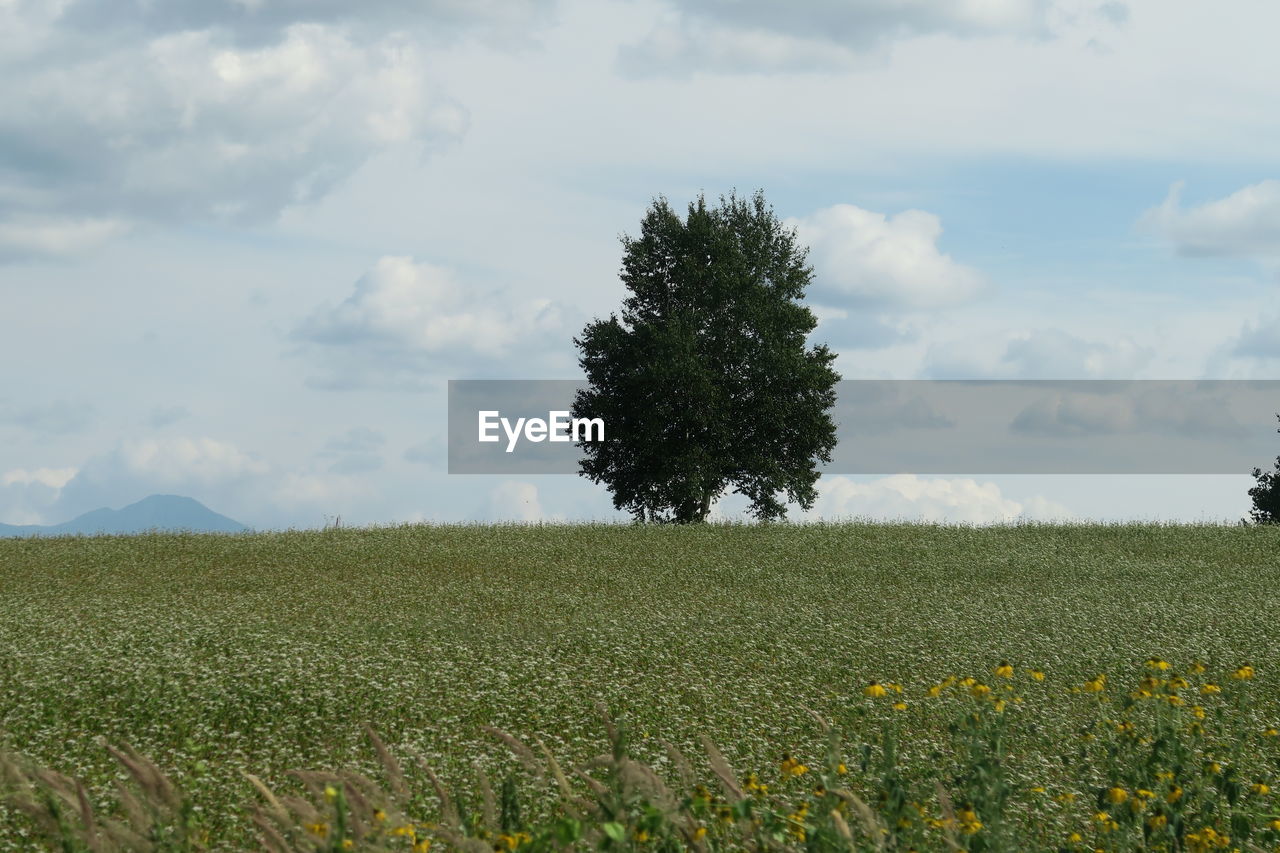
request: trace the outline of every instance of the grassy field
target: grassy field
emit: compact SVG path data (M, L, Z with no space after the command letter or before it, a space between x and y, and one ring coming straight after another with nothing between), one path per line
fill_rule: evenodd
M1207 526L1026 526L981 528L852 524L844 525L658 527L606 526L414 526L228 536L174 535L0 541L0 746L82 779L101 803L120 770L98 741L127 742L156 761L194 799L215 848L235 849L254 837L242 805L255 799L244 772L287 790L287 769L351 767L379 772L361 724L372 723L395 752L420 752L450 786L468 787L477 763L499 774L513 764L509 750L478 728L488 724L543 743L568 767L607 749L596 701L628 722L637 754L670 772L659 737L697 754L699 735L710 735L735 769L775 773L786 754L818 767L827 747L812 709L858 745L869 715L883 714L864 694L870 681L901 683L908 706L890 721L902 741L902 761L923 773L938 759L943 713L925 699L927 689L949 674L991 680L997 662L1013 664L1028 730L1070 733L1087 708L1071 690L1107 672L1112 684L1137 682L1152 655L1183 669L1198 659L1219 675L1252 663L1247 727L1280 720L1280 529ZM1010 754L1016 798L1107 781L1074 778L1049 750ZM0 849L24 849L19 820L0 808ZM1064 833L1093 810L1061 807L1043 831ZM1240 754L1254 776L1275 769L1275 755ZM1042 683L1021 680L1031 669L1046 673Z

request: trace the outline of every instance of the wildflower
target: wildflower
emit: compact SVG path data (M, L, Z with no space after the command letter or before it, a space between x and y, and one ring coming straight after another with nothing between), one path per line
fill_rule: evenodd
M1123 804L1128 798L1128 793L1123 788L1113 787L1107 791L1107 799L1114 804Z
M1013 677L1014 671L1013 667L1006 661L1002 661L995 669L995 676L1008 679Z
M966 834L974 834L981 830L983 826L976 813L972 808L967 806L957 811L956 816L960 824L961 831Z
M1162 671L1169 669L1169 663L1161 659L1155 658L1154 657L1148 659L1145 663L1151 669Z
M1222 771L1222 765L1216 761L1210 761L1206 766L1207 772L1211 774L1220 774Z
M1193 674L1199 674L1205 672L1206 668L1204 664L1198 660L1195 660L1189 665L1188 670Z
M906 710L908 706L906 702L901 700L899 700L893 703L892 708L897 711L902 711Z
M983 698L988 695L991 691L990 687L980 683L975 683L970 689L970 693L976 698Z
M808 772L808 767L804 765L797 760L789 756L785 756L781 764L781 770L784 775L795 776L799 776Z
M1054 797L1059 802L1065 804L1069 804L1074 802L1076 798L1076 794L1071 792L1065 792Z
M1269 827L1273 830L1280 831L1280 819L1274 819L1269 823Z
M1192 715L1198 720L1203 720L1206 715L1206 711L1202 706L1196 705L1191 708Z
M1099 674L1092 680L1085 682L1084 687L1087 692L1101 692L1105 689L1106 678L1105 674Z
M1003 712L1006 706L1006 703L1004 699L998 699L992 704L996 712Z
M1275 737L1280 736L1280 730L1274 727L1269 727L1262 732L1262 737Z
M1163 771L1158 771L1156 774L1156 778L1164 781L1168 781L1173 779L1175 774L1171 771L1165 770Z
M1069 843L1081 843L1083 839L1079 832L1072 832L1067 839Z
M416 853L426 853L429 851L432 841L428 838L424 838L414 843L412 850Z
M1256 794L1262 796L1269 794L1270 790L1269 786L1261 782L1251 785L1251 791Z
M338 792L332 785L325 785L324 792L325 799L331 802L336 799Z
M375 821L380 822L384 821L387 817L386 812L381 809L375 809L372 815Z
M1177 695L1169 694L1165 698L1170 705L1179 706L1185 704L1185 701Z
M1157 814L1149 818L1147 822L1152 829L1159 829L1163 827L1167 824L1167 817L1163 814Z
M416 832L413 826L406 824L392 830L392 835L402 837L407 837L412 838L416 837Z
M972 677L965 677L957 682L959 686L967 688L971 687L977 683L976 679Z
M1032 678L1037 681L1043 681L1045 678L1045 672L1038 670L1030 670L1029 673Z
M1183 789L1179 786L1173 785L1167 793L1165 799L1171 804L1178 801L1183 796Z
M1029 789L1033 793L1037 793L1042 794L1046 792L1045 788L1041 786L1034 786Z
M1210 682L1204 684L1200 689L1200 693L1203 695L1212 695L1221 693L1221 688L1215 684Z
M344 839L342 845L343 849L350 849L354 848L354 841L351 839Z
M939 696L944 688L941 684L931 686L927 691L927 696L931 698L935 698Z
M848 771L847 766L843 763L838 763L836 770L837 774L841 775L845 775Z
M649 839L649 834L646 830L638 829L634 835L634 840L639 843L646 843Z
M1254 668L1250 665L1246 664L1237 669L1232 675L1232 678L1238 680L1249 680L1254 678L1255 674Z
M1181 677L1174 677L1168 681L1168 687L1172 690L1184 689L1190 686L1190 683L1185 679Z
M863 690L864 694L869 697L878 698L887 695L887 691L884 686L875 681L871 681Z
M887 688L899 694L903 693L903 687L898 683L894 682L886 685Z
M326 835L328 831L328 827L327 823L321 822L306 824L305 828L311 833L322 837Z
M700 841L705 837L707 833L707 829L702 826L698 826L695 830L693 834L694 840Z

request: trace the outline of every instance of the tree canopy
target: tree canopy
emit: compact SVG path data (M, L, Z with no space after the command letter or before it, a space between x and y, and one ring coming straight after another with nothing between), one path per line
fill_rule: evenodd
M623 236L622 282L629 292L619 314L591 322L575 340L589 385L574 401L573 416L604 418L607 440L583 445L582 475L611 489L615 507L631 512L638 520L685 522L704 521L714 501L731 490L747 497L752 515L762 520L785 517L787 500L809 509L816 497L817 462L827 462L835 442L835 426L828 412L835 402L835 355L824 345L808 346L807 337L818 321L801 299L814 274L793 231L783 226L758 190L750 199L732 194L711 208L700 195L682 220L664 198L656 199L643 218L639 237Z
M1280 523L1280 457L1277 457L1274 471L1264 471L1260 468L1253 469L1252 474L1256 481L1256 485L1248 491L1254 505L1249 515L1251 519L1256 524ZM1280 421L1280 412L1276 416Z

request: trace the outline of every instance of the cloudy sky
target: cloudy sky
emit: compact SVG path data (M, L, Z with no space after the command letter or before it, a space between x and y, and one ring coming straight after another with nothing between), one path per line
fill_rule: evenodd
M650 200L760 189L809 246L817 277L810 295L845 378L1275 378L1280 371L1280 110L1275 109L1280 6L1259 0L792 0L170 0L0 0L0 522L51 523L160 492L186 494L254 527L435 520L615 517L606 492L575 477L450 477L444 471L444 382L451 378L578 378L572 335L621 302L619 234L634 233ZM826 477L817 514L986 520L1027 517L1219 519L1244 515L1250 477L970 477Z

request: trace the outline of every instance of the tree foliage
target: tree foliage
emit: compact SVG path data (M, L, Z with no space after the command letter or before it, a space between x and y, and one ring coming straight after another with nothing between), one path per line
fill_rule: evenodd
M1264 471L1260 468L1254 468L1252 474L1257 484L1248 491L1253 503L1253 507L1250 513L1251 520L1258 524L1273 524L1280 523L1280 457L1277 457L1274 471ZM1276 416L1280 421L1280 412Z
M590 386L576 397L573 416L604 418L607 440L586 445L580 473L612 490L614 506L632 513L638 520L686 522L704 521L714 500L732 490L747 497L757 519L785 517L787 499L808 509L816 498L817 462L829 462L836 428L829 414L839 376L831 366L836 356L825 345L807 346L807 335L817 326L815 317L801 299L814 274L792 230L783 227L759 191L748 199L732 195L712 209L700 195L683 220L662 197L645 213L639 237L623 236L622 280L629 293L619 314L589 323L575 343Z

